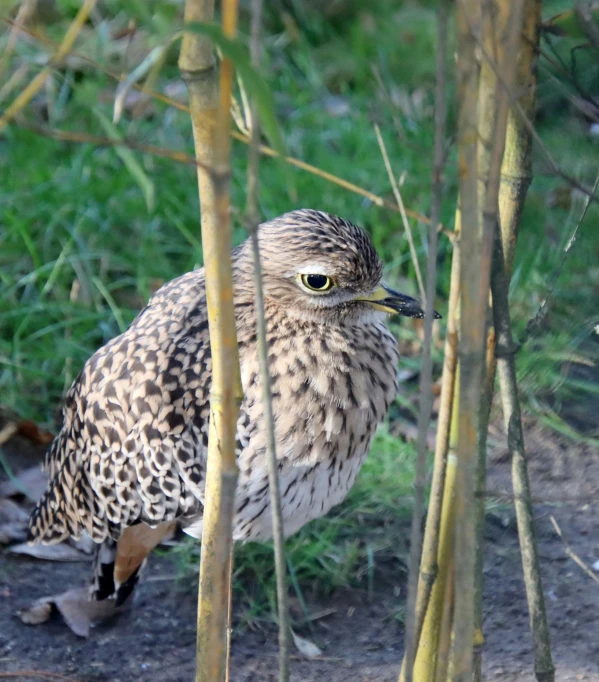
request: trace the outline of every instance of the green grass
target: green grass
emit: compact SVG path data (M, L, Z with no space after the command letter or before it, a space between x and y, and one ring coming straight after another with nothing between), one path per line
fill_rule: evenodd
M201 263L196 180L193 168L134 152L135 168L112 149L55 142L13 125L0 140L0 403L24 416L52 426L63 392L90 354L127 325L157 285ZM375 10L366 10L354 0L339 0L327 14L298 2L270 7L266 25L264 74L273 92L281 128L290 154L391 199L391 191L373 131L373 122L380 123L397 174L406 173L402 191L407 207L427 213L432 162L435 2L378 3ZM301 591L313 586L322 593L348 583L375 590L381 566L405 556L405 523L410 507L413 448L396 441L385 426L378 435L369 458L348 500L323 520L311 524L287 543ZM559 416L560 401L597 399L596 385L564 371L577 358L597 360L592 328L597 323L598 257L595 225L599 212L592 207L562 271L541 333L529 341L517 357L525 410L573 438L578 436ZM519 336L543 299L583 206L562 181L547 174L541 153L535 154L535 177L524 214L512 287L513 323ZM399 216L304 171L292 170L298 201L292 201L280 161L262 160L260 208L265 219L300 206L320 208L349 218L368 229L385 261L387 280L407 293L417 294L413 269ZM564 88L551 79L541 63L538 134L564 171L590 186L597 172L597 141L568 103L566 78L560 76ZM56 73L49 125L104 136L105 132L97 111L110 120L114 82L88 66ZM191 152L192 138L187 115L156 103L149 118L133 119L127 112L118 126L119 132L151 144ZM251 614L261 614L273 598L271 547L251 544L239 549L235 575ZM154 46L172 29L173 4L109 1L103 15L123 26L134 15ZM233 144L232 210L235 242L242 241L247 147ZM88 54L118 70L132 70L131 51L105 58L105 26L81 39ZM455 151L450 143L441 220L452 227L457 185ZM451 250L442 237L436 309L446 311ZM583 55L579 68L586 87L597 89L598 66ZM33 60L41 48L19 42L12 66ZM426 256L424 227L413 225L422 266ZM158 80L159 88L178 73L171 57ZM395 329L404 341L415 339L415 330L407 323ZM67 1L59 4L63 19L71 17L79 4ZM49 25L48 32L57 39L65 29L65 20ZM555 43L566 61L573 45L564 39ZM371 68L379 72L393 104L381 92ZM567 4L552 2L545 11L549 17ZM191 548L184 546L182 562L192 565ZM418 357L405 357L402 365L418 367ZM37 99L36 112L45 106L46 93ZM148 191L154 194L154 209L147 210ZM452 101L448 120L453 124L456 104ZM442 356L437 348L434 359L438 370ZM80 291L72 295L75 280Z

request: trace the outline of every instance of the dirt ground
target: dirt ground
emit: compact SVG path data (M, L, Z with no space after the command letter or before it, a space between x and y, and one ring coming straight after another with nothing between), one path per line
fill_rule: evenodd
M15 679L32 679L21 671L48 671L86 682L186 681L193 680L196 600L193 594L181 590L174 579L176 568L168 558L153 556L140 586L133 608L109 623L96 626L88 639L78 638L58 618L38 627L26 626L13 614L36 598L81 584L87 579L88 564L47 562L1 552L0 572L0 670ZM599 586L568 557L550 522L553 513L573 551L591 567L599 558L599 452L591 445L575 444L528 425L526 432L534 497L552 502L535 504L542 569L558 681L599 682ZM322 648L322 656L312 660L293 655L292 681L369 682L395 682L402 654L402 625L392 616L403 604L406 586L389 584L371 597L359 590L340 590L312 609L335 609L333 614L313 622L313 631L299 630ZM485 566L484 677L491 682L532 682L532 648L513 508L505 501L490 510L487 526L488 549ZM276 679L277 633L273 625L265 625L262 629L233 635L231 679L235 682L266 682ZM509 464L498 429L491 437L492 449L488 489L495 492L510 491ZM40 457L41 450L16 437L2 449L16 469L30 465Z

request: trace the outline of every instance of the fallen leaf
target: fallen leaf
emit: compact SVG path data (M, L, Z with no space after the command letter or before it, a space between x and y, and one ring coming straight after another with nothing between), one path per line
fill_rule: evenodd
M41 600L31 605L30 607L17 611L17 616L21 619L23 623L30 625L36 625L46 622L50 617L54 607L52 602Z
M54 440L54 435L48 431L40 429L36 423L30 420L22 420L18 425L18 433L23 437L38 445L48 445Z
M90 628L96 623L111 617L117 611L114 600L94 601L90 599L89 588L74 588L57 596L46 597L38 600L28 607L17 611L17 615L24 624L37 625L45 622L50 618L55 608L61 614L69 628L77 635L85 638L89 636Z
M22 543L8 548L11 553L26 555L39 559L50 561L74 562L81 561L86 562L91 560L90 556L65 543L53 545L30 545L27 543Z
M291 628L291 632L293 639L294 643L299 652L304 656L311 659L322 655L321 649L315 644L313 642L298 635Z

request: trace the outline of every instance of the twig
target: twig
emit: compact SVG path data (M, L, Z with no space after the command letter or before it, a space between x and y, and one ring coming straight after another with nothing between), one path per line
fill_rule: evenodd
M405 682L411 682L415 657L430 593L422 595L419 613L417 609L418 568L421 558L422 538L422 518L424 507L424 491L426 474L427 435L432 412L432 345L433 315L436 286L438 241L437 226L440 221L443 180L446 109L447 26L448 5L445 0L441 0L438 8L435 105L435 131L434 154L431 194L431 220L428 231L428 251L425 308L424 337L420 378L420 399L418 423L416 475L410 546L406 631ZM432 563L436 563L437 542L435 542ZM423 557L423 562L432 560L430 556Z
M516 374L514 350L508 299L509 280L506 274L502 243L498 232L495 241L492 276L493 316L497 338L496 353L504 420L512 463L512 476L514 492L518 498L515 502L515 506L533 639L536 677L539 682L553 682L555 669L553 665L534 527L533 509L530 500L530 491Z
M13 26L6 42L5 48L0 57L0 81L4 80L4 74L14 51L18 38L20 32L17 26ZM35 13L37 4L37 0L24 0L21 4L15 18L15 24L19 25L27 23Z
M580 227L587 213L591 200L595 193L599 184L599 176L598 174L592 189L591 196L586 195L584 208L578 221L563 251L561 259L552 276L552 283L548 293L543 300L534 316L528 321L523 335L519 342L519 346L524 345L540 326L547 315L548 310L548 306L554 295L557 283L568 255L572 249L577 239Z
M0 133L4 129L9 122L23 109L41 88L46 80L52 72L54 65L61 62L70 51L78 35L86 21L95 4L96 0L85 0L67 31L62 41L59 45L55 53L50 60L49 64L43 68L19 94L12 103L5 111L0 118Z
M321 178L344 189L367 199L375 205L396 212L400 212L397 205L353 183L296 158L288 156L283 159L288 164ZM133 89L140 91L152 98L176 109L189 113L190 109L187 105L154 90L147 89L139 84L134 84ZM87 56L73 51L73 55L91 65L117 81L121 81L125 79L124 75L110 70ZM55 44L37 32L22 25L18 25L19 29L43 43L49 45ZM421 213L405 208L406 214L425 224L429 224L429 219ZM280 156L278 152L267 146L260 143L259 150L262 155L276 158ZM232 130L230 133L232 138L249 145L250 140L248 136L242 133ZM0 20L12 26L16 25L14 21L0 16Z
M583 504L595 504L598 502L596 494L590 494L578 496L556 496L546 497L532 496L529 498L531 503L535 504L544 505L574 504L578 505ZM494 499L500 501L507 501L512 502L527 499L520 495L516 495L507 491L487 489L482 491L477 491L475 496L485 498Z
M168 159L177 163L196 166L209 172L210 167L187 153L138 142L127 138L119 139L93 135L87 133L54 129L28 123L19 122L18 126L43 136L60 141L87 144L103 147L121 147Z
M574 5L574 13L579 22L582 26L585 34L592 46L599 52L599 28L591 10L591 3L581 0L577 0Z
M405 208L398 184L393 172L384 141L381 134L379 126L375 123L374 129L388 175L401 216L416 274L420 295L424 306L425 304L425 293L422 276L410 226L407 217Z
M258 174L260 130L257 106L253 100L250 105L251 133L248 162L247 201L247 229L251 238L254 268L255 300L256 317L261 381L263 390L264 423L267 436L267 458L275 560L279 630L279 682L289 682L290 631L285 550L285 542L277 459L274 417L272 403L272 383L269 368L268 350L261 263L258 236L259 213L258 204L259 172ZM261 60L261 42L260 38L262 9L262 0L252 0L251 9L251 39L250 52L253 66L258 70Z
M555 531L564 544L564 549L567 555L594 581L599 584L599 578L579 556L574 552L569 544L565 539L561 530L554 516L551 514L550 519Z
M0 679L18 678L25 677L35 677L53 680L59 680L65 682L82 682L75 678L69 677L59 674L47 671L27 670L23 671L6 672L0 673Z

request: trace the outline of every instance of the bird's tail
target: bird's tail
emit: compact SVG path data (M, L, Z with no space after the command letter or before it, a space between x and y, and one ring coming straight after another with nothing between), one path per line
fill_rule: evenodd
M90 588L92 599L99 601L107 599L114 599L116 608L122 606L132 595L151 550L168 534L174 530L175 522L169 522L152 529L143 523L128 527L117 541L110 539L106 540L98 546L95 556L92 579Z

